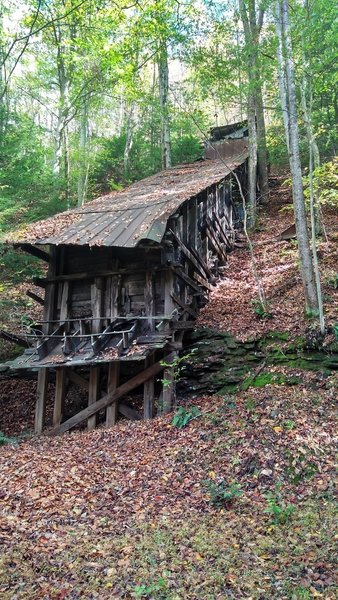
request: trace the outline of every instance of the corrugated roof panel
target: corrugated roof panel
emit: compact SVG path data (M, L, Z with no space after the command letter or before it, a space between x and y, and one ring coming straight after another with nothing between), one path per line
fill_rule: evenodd
M167 219L184 201L220 181L248 158L247 140L237 140L233 145L235 154L225 160L205 160L173 167L131 185L120 192L114 192L90 202L81 208L76 208L31 225L23 231L16 233L6 240L14 243L85 245L134 247L143 239L150 239L160 243L166 228Z

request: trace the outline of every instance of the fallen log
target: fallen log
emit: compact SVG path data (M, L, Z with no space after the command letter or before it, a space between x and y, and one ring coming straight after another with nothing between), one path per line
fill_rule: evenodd
M0 338L4 339L9 342L14 343L22 347L29 348L29 343L25 337L4 330L0 330Z

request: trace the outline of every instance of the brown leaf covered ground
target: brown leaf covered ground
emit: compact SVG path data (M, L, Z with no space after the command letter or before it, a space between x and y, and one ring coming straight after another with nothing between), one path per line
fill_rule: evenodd
M337 380L334 376L325 378L303 373L301 386L270 386L241 393L236 397L200 398L197 403L204 414L181 430L171 426L170 415L145 423L120 422L116 427L87 433L76 432L55 438L39 437L1 450L0 494L2 507L1 528L1 597L5 599L116 598L216 599L231 598L277 599L334 598L333 493L335 438L334 404ZM211 504L210 484L229 486L234 483L241 486L242 495L229 504L217 507ZM292 514L286 522L275 522L267 511L269 494L283 511L292 506Z
M229 256L224 277L211 294L209 302L201 311L198 321L199 325L229 332L241 340L260 337L270 331L287 331L297 335L302 334L309 324L302 309L304 304L301 279L299 272L297 247L295 241L283 241L277 242L273 239L284 229L293 223L293 213L291 209L291 190L283 184L284 177L277 177L272 180L271 199L268 209L264 207L259 215L258 231L252 235L255 259L259 275L272 315L271 319L262 319L255 314L253 303L258 297L257 287L253 274L250 256L246 248L238 249ZM337 274L338 264L338 215L330 210L322 215L328 240L320 243L318 247L326 317L327 323L336 322L338 313L338 289L333 289L329 282L329 278Z
M283 369L286 373L300 378L299 385L267 385L263 388L250 388L233 396L203 397L193 401L203 413L182 429L173 428L170 415L145 422L120 421L113 429L101 428L89 433L77 431L55 438L27 438L19 444L0 447L0 545L0 597L6 600L110 600L144 598L159 600L303 600L336 598L335 575L335 516L334 493L337 376ZM273 320L255 319L250 300L256 296L245 251L238 251L230 256L227 279L218 286L201 317L201 323L228 331L239 337L257 336L272 328L300 332L307 324L301 315L300 283L272 298ZM33 427L35 381L9 380L0 381L2 420L0 430L9 435L21 436ZM260 267L269 298L289 278L297 276L295 250L291 243L257 245ZM255 236L255 241L265 241L293 220L279 211L277 196L267 217L262 220L262 231ZM326 272L336 271L336 250L332 241L322 250ZM330 289L330 311L338 297ZM51 387L47 415L50 419L53 391ZM276 260L276 272L271 271Z

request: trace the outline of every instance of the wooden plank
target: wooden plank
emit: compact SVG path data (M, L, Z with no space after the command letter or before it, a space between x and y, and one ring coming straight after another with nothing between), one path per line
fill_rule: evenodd
M227 248L231 249L232 247L231 241L230 241L225 232L218 218L216 213L214 211L213 216L214 227L218 234L222 239Z
M120 402L118 410L121 414L132 420L142 420L142 416L134 409L125 404L121 403Z
M157 362L117 388L114 392L107 394L99 400L84 409L51 431L49 435L55 435L67 431L98 412L117 401L117 400L131 391L152 377L155 376L163 370L162 360ZM171 353L164 358L164 362L169 362L176 353Z
M18 247L19 247L26 252L48 263L50 262L50 254L49 254L41 249L36 247L29 244L19 244Z
M202 286L203 287L208 290L211 291L214 289L212 285L197 273L195 271L194 276L194 277L198 283L200 283Z
M166 367L163 373L163 381L162 404L162 410L163 414L165 414L172 411L175 397L176 390L175 389L176 385L174 369L176 367ZM174 352L170 360L163 361L168 364L174 363L177 358L177 353Z
M186 257L200 274L203 278L208 279L208 275L202 266L194 256L189 249L171 229L170 231L177 243L180 247L183 253Z
M196 292L202 295L204 293L203 292L197 283L192 279L185 273L180 269L174 268L173 268L172 269L176 275L180 277L186 283ZM166 310L164 314L167 314Z
M33 278L33 282L37 285L44 288L50 283L57 283L63 281L73 281L92 280L96 273L82 272L78 273L67 274L56 276L47 276L46 278L36 277ZM149 270L149 266L147 267L141 267L133 269L127 268L122 268L119 270L104 270L99 273L100 278L110 276L117 276L137 274L144 273ZM161 272L168 268L164 265L155 265L151 267L153 271Z
M35 301L39 304L43 306L44 304L44 299L36 294L28 290L27 292L26 290L26 295Z
M109 394L114 392L118 388L120 369L120 362L110 362L108 368L108 378L107 393ZM106 426L109 427L115 425L117 418L117 409L118 411L117 401L106 408Z
M170 267L164 274L164 311L165 315L171 315L175 308L174 303L171 296L171 293L174 292L174 272ZM170 330L170 324L166 321L164 324L164 331Z
M208 239L211 243L217 255L225 262L227 261L227 257L226 253L223 249L218 241L212 226L212 224L209 218L207 220L207 231Z
M173 294L171 295L175 303L179 306L186 312L192 316L193 318L197 318L197 312L194 311L188 304L184 304L177 295Z
M88 407L97 403L99 395L99 380L100 368L96 366L91 366L90 369L89 384L88 403ZM96 427L97 417L96 412L88 418L87 426L88 430L92 430Z
M39 435L43 430L45 418L46 401L48 386L48 378L49 372L48 368L41 368L38 373L37 392L36 404L35 413L35 433Z
M69 380L83 389L87 391L89 390L89 381L85 379L85 378L81 376L73 370L69 369L69 371L67 375Z
M172 329L177 330L189 330L194 329L196 325L195 321L177 321L172 324Z
M55 309L56 291L56 287L54 283L50 283L47 287L45 292L44 307L44 321L46 322L43 327L44 333L49 333L55 328L55 324L51 323L52 320L55 319ZM48 270L48 276L54 277L56 273L57 251L56 247L52 247L50 251L50 258L51 258Z
M63 414L64 410L65 392L66 388L66 367L61 367L56 369L56 378L55 395L53 415L53 425L54 427L61 424Z
M152 271L146 271L146 278L144 291L145 313L146 315L153 316L154 314L154 286L153 275ZM148 326L150 330L154 330L155 327L155 323L153 319L149 319Z
M39 358L39 361L43 359L51 352L62 342L60 337L64 331L64 325L60 325L59 327L40 344L37 346L37 350Z
M144 399L143 412L143 416L144 420L153 418L154 406L154 393L155 381L153 377L144 382ZM146 366L148 367L154 365L154 358L155 354L153 353L146 359Z
M94 283L91 287L91 291L92 313L93 317L92 324L92 333L99 333L101 329L101 324L100 317L102 316L103 298L103 281L102 277L98 277L94 279Z
M191 252L194 256L200 263L202 266L208 277L209 278L213 277L213 275L210 269L207 264L204 260L202 256L193 248L191 246L190 250Z

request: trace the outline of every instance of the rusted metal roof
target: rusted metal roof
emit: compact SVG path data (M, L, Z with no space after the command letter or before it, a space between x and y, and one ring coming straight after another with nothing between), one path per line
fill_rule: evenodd
M223 179L234 169L243 163L248 156L247 142L238 139L235 153L225 161L219 160L204 160L189 164L184 164L170 168L133 184L121 191L108 194L86 204L81 208L77 208L58 214L51 218L34 223L24 230L17 232L6 241L17 243L68 245L135 247L141 240L150 240L160 243L165 232L168 217L173 214L183 202Z

